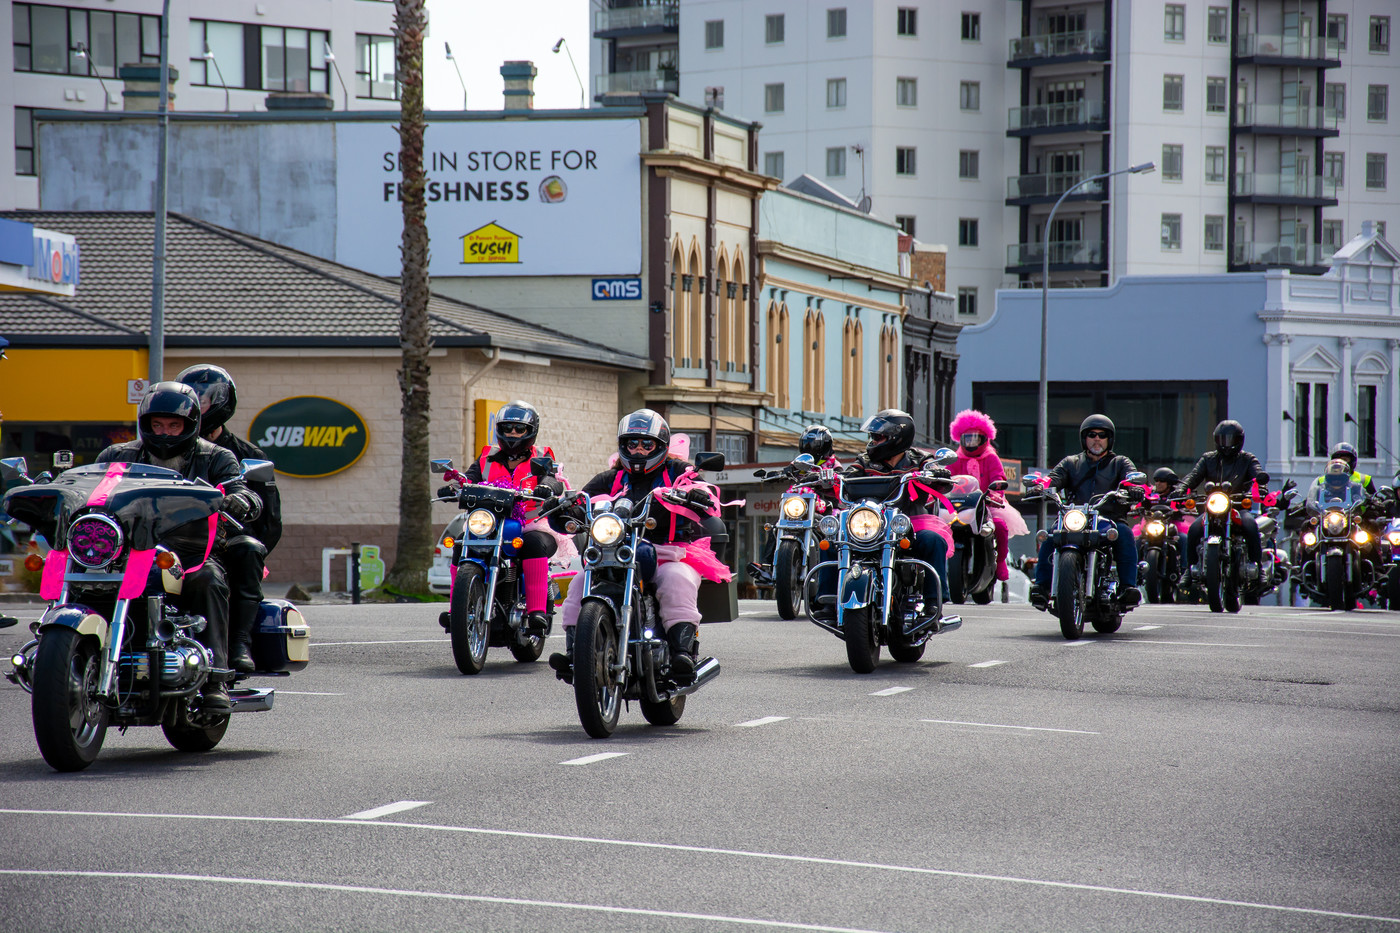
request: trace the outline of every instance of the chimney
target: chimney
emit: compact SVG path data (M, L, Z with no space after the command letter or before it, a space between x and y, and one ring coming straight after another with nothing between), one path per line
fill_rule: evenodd
M533 82L539 71L530 61L506 61L499 70L504 80L504 109L508 111L513 110L533 110Z
M301 111L334 111L334 102L330 94L321 92L270 92L265 99L266 109L270 112Z
M155 112L159 110L160 87L160 64L140 63L128 63L119 67L119 76L123 82L123 109L127 111ZM173 111L176 94L174 89L178 76L178 70L171 65L168 69L168 109Z

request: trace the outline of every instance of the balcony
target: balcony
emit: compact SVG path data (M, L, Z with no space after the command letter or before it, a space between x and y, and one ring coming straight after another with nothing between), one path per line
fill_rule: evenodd
M609 94L638 93L644 91L663 91L677 94L679 87L678 74L675 69L656 70L629 72L618 72L597 76L597 88L599 94Z
M1008 177L1006 204L1011 205L1025 205L1043 203L1052 203L1077 184L1097 173L1083 172L1063 172L1059 173L1043 173ZM1086 200L1090 201L1107 199L1105 180L1101 179L1082 186L1067 198L1067 202Z
M1231 268L1235 271L1259 271L1269 268L1289 268L1321 272L1325 270L1335 250L1320 244L1288 242L1265 242L1247 241L1234 244L1231 255Z
M1236 37L1234 56L1237 63L1312 68L1331 68L1340 67L1340 49L1337 40L1321 36L1304 36L1249 34Z
M1044 34L1010 39L1008 67L1027 68L1040 65L1092 61L1102 62L1109 60L1109 47L1107 30L1088 30L1075 32Z
M1335 179L1323 176L1306 176L1288 173L1282 174L1247 173L1236 175L1232 193L1237 203L1245 203L1314 206L1337 206L1338 185Z
M1306 107L1293 104L1236 104L1234 113L1236 130L1248 133L1274 135L1335 137L1339 135L1339 117L1337 111L1320 107Z
M1009 112L1008 136L1027 136L1051 133L1085 132L1106 131L1108 126L1104 102L1096 100L1081 100L1072 102L1011 108Z
M1101 270L1106 268L1103 243L1097 240L1054 241L1050 245L1050 267L1052 271ZM1041 270L1044 261L1046 244L1041 243L1010 244L1007 248L1007 273L1027 273Z
M594 17L594 38L615 38L619 36L666 32L678 32L679 24L678 0L670 2L596 10Z

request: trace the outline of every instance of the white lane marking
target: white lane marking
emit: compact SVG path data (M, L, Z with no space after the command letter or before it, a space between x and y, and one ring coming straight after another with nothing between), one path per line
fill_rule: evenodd
M563 765L585 765L613 758L627 756L629 753L622 752L609 752L607 753L600 753L562 762Z
M905 692L911 691L915 688L904 686L896 686L873 692L868 695L873 696L889 696Z
M768 716L736 724L736 727L756 727L786 720L790 717L782 716Z
M428 801L399 801L393 803L351 814L343 818L349 820L372 820L384 816L417 808L432 803Z
M1091 731L1015 725L994 724L958 721L953 721L926 719L919 721L930 723L982 727L986 728L1052 732L1091 735L1101 735L1101 733Z
M1266 646L1262 644L1244 644L1201 642L1190 642L1159 640L1153 639L1130 644L1157 645L1173 645L1197 647L1225 647L1248 648L1261 648Z
M681 919L829 933L879 933L871 930L790 922L774 920L602 905L397 889L376 887L266 879L159 873L62 870L52 871L3 869L0 875L132 879L197 882L288 889L325 891L520 906Z
M1080 640L1069 641L1065 642L1063 646L1066 647L1076 647L1088 645L1097 644L1096 640L1086 639L1078 639Z
M439 643L450 642L450 638L437 638L433 639L391 640L369 641L356 641L333 643L313 642L312 647L319 648L341 646L384 645L426 643Z
M387 828L574 843L734 857L770 861L864 869L897 873L1009 883L1067 890L1084 891L1176 901L1400 924L1400 916L1391 917L1155 891L942 869L743 850L509 830L413 823L352 821L341 819L245 816L212 814L161 814L90 811L66 811L0 808L0 814L170 820L261 823L285 825L321 825ZM27 871L0 869L0 874L59 875L51 869Z
M968 665L971 668L988 668L1007 663L1005 660L990 660L974 664Z
M1135 629L1137 631L1147 631L1151 630L1160 629L1161 625L1153 625L1146 625L1136 626Z
M294 691L282 689L276 689L276 695L296 695L319 696L343 696L347 694L341 693L302 691Z

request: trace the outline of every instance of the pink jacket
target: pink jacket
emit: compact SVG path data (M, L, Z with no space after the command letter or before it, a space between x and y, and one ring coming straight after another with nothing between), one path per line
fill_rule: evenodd
M950 468L953 475L968 475L978 478L979 488L985 492L991 482L1005 479L1005 469L999 458L989 444L985 444L981 453L975 457L969 457L960 447L957 458Z

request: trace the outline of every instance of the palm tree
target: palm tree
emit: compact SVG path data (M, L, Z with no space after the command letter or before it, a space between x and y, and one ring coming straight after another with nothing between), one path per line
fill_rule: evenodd
M427 26L425 0L394 0L397 71L401 104L399 164L402 176L402 264L400 326L402 367L398 374L401 393L402 441L398 536L395 560L385 585L405 593L426 593L432 543L431 504L429 493L429 355L433 345L428 315L429 285L429 237L426 223L425 174L423 166L424 114L423 81L423 41Z

